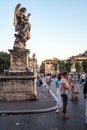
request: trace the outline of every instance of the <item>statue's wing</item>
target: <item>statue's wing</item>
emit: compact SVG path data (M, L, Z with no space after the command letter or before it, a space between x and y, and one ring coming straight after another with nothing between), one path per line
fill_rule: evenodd
M20 10L20 8L21 4L20 3L16 5L14 13L14 22L13 23L15 27L17 23L16 13L17 14Z

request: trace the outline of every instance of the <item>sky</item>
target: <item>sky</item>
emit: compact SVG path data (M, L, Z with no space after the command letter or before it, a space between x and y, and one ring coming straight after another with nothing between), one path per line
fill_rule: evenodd
M87 50L87 0L7 0L2 0L4 1L0 1L0 51L8 52L9 49L13 49L15 37L14 38L15 28L13 24L14 14L14 12L15 8L18 3L21 3L21 7L25 7L27 9L27 13L30 12L31 14L29 21L31 24L31 32L30 30L31 38L27 42L26 48L30 50L30 55L28 56L32 57L33 53L35 53L39 65L41 62L47 59L51 59L56 58L63 60L63 59L67 59L72 56L82 53L86 50Z

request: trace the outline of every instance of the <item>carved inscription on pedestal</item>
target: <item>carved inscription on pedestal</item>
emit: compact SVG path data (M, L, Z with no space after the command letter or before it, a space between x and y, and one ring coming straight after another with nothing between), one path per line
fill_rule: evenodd
M27 58L26 53L23 53L19 52L21 53L15 52L13 55L12 62L14 65L18 66L22 65L20 66L24 66L27 65L26 60L27 62Z

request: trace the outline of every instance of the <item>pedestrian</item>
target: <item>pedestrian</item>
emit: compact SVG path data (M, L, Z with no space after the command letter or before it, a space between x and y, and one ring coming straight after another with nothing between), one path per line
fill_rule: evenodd
M63 73L63 77L60 81L60 85L59 85L61 92L60 90L61 94L61 95L63 103L63 118L68 119L69 117L67 113L67 108L68 100L68 96L70 85L69 84L68 77L69 75L67 71L64 71Z
M59 112L61 110L62 106L62 100L60 92L60 88L59 87L60 81L62 77L62 74L60 74L56 77L58 78L55 80L56 91L57 103L57 108L56 112Z
M85 78L85 73L83 72L80 77L80 83L84 84L85 80L86 76Z
M41 87L43 83L40 77L38 76L37 78L36 85L40 87Z
M77 79L75 75L74 74L70 82L71 97L71 100L74 101L78 100L79 88L77 84Z
M85 101L85 124L87 128L87 77L86 80L84 84L83 92Z
M48 73L46 76L46 82L48 87L48 91L50 91L50 85L52 81L51 79L51 75Z

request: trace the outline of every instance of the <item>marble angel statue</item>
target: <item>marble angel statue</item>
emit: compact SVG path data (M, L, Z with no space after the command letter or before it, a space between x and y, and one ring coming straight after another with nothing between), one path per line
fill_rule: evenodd
M17 3L14 13L14 20L15 32L14 36L15 34L14 48L15 49L25 49L26 47L26 41L30 39L30 34L31 24L29 22L29 16L31 16L31 15L29 12L26 16L26 10L27 12L26 8L22 7L21 6L20 2L18 5Z

